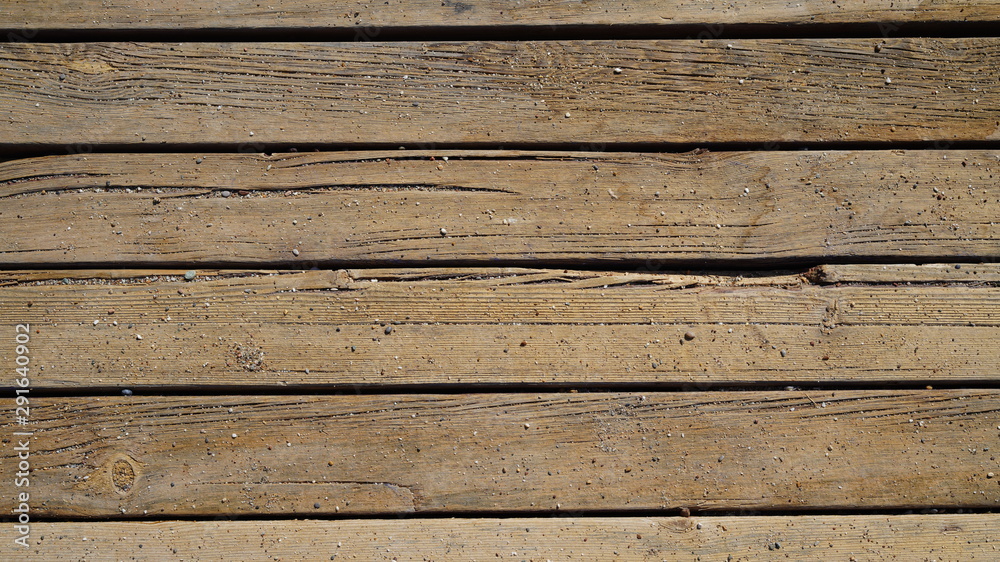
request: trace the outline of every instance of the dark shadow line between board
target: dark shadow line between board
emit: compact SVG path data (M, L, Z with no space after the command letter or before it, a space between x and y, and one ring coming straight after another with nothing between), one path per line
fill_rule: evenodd
M122 153L149 154L165 153L220 154L270 155L276 153L391 151L424 152L432 155L437 151L492 151L590 153L596 158L608 153L674 154L717 152L785 152L923 150L1000 150L1000 140L949 140L943 139L920 141L784 141L778 140L753 142L602 142L598 139L582 139L578 142L514 143L472 142L450 143L438 142L354 143L267 143L263 142L243 143L94 143L82 142L70 144L38 143L13 143L0 141L0 162L17 159L61 155L118 154ZM461 155L450 155L459 160Z
M155 397L252 397L285 396L339 397L396 395L405 396L446 395L451 396L475 394L488 395L557 394L576 395L599 394L636 394L640 393L679 394L730 392L753 394L764 392L787 393L788 398L809 401L811 393L850 391L924 391L929 392L959 390L968 391L1000 390L1000 378L950 380L946 379L841 381L819 382L812 380L756 381L694 382L686 381L616 383L572 382L530 383L478 383L356 384L344 383L340 384L236 385L105 385L71 388L32 386L30 392L33 397L70 398L94 396ZM0 387L0 397L9 398L15 396L15 386Z
M357 269L378 269L491 268L560 269L582 271L649 273L696 272L706 275L726 274L738 270L758 272L769 270L789 270L807 272L814 267L825 265L955 264L970 266L1000 262L1000 255L956 255L944 256L932 254L883 255L876 254L859 257L845 257L805 256L788 258L764 257L693 259L672 259L665 257L614 259L599 258L535 259L467 259L463 260L411 259L361 259L357 260L299 259L264 261L231 260L217 261L151 260L119 262L98 261L54 262L0 262L0 271L46 270L87 270L98 269L115 270L152 269L288 270L303 271ZM463 236L449 236L457 240Z
M503 510L425 511L404 513L374 511L365 513L343 514L320 510L270 514L197 515L177 514L164 518L147 515L125 516L49 516L32 514L32 523L86 522L103 523L151 523L177 521L210 523L222 521L325 521L379 520L466 519L538 519L637 518L664 517L688 518L699 517L734 517L849 516L956 515L974 515L997 514L993 508L957 506L874 507L829 508L805 507L800 509L780 508L698 508L692 507L674 507L659 509L613 509ZM16 519L3 514L0 521L8 523Z
M880 39L922 37L947 38L1000 36L1000 27L992 21L894 21L885 20L830 23L730 23L707 21L699 23L575 24L422 25L418 26L380 25L288 26L264 25L257 27L226 28L222 27L184 28L138 24L126 29L97 27L81 29L52 28L26 29L5 26L0 29L0 40L11 42L79 43L84 42L420 42L501 41L638 40L699 40L862 38Z

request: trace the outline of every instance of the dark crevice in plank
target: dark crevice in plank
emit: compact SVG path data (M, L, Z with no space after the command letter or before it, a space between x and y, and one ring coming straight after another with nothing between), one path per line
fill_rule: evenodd
M773 286L780 286L788 277L798 277L816 285L857 286L958 287L1000 287L1000 273L996 262L937 262L924 264L895 264L879 277L879 264L836 264L824 263L816 266L773 270L690 269L658 268L646 264L638 268L601 268L573 267L573 271L613 274L650 273L665 275L704 276L722 276L743 279L774 280ZM143 285L159 281L170 282L184 280L185 272L195 271L197 278L191 281L247 278L262 275L293 275L303 273L303 269L252 269L248 268L226 269L207 269L199 265L197 269L137 269L106 264L94 269L69 265L34 269L10 268L0 265L0 287L15 287L57 285L87 285L111 282L116 286ZM480 279L497 276L479 272L480 268L421 267L407 278L414 281ZM368 270L366 277L383 280L399 280L398 275L374 273L381 270ZM616 286L657 285L656 281L636 279ZM684 288L700 285L700 281L693 281L688 285L678 286ZM899 273L898 268L907 268L906 273Z
M740 142L630 143L610 142L550 143L505 143L501 144L476 142L454 143L429 142L425 143L245 143L241 144L215 143L100 144L88 143L49 144L45 143L11 143L0 139L0 163L16 159L52 156L103 154L146 154L169 153L198 154L204 153L261 154L267 156L278 153L418 150L427 152L460 150L477 151L549 151L590 153L594 157L599 157L606 153L619 152L674 154L721 152L832 151L917 150L935 151L956 150L1000 150L1000 140L970 141L869 141L847 142L827 141L805 142L794 141ZM410 157L401 156L393 158L402 160ZM515 158L523 159L531 157L524 155ZM491 159L504 159L499 155ZM475 158L461 157L466 160Z
M192 42L235 41L239 42L334 41L380 42L387 41L462 41L493 40L516 41L592 39L604 40L627 39L687 39L696 40L719 39L844 38L873 38L999 36L1000 29L994 21L894 22L890 21L873 22L867 21L832 23L775 24L719 23L710 21L701 23L653 25L633 24L607 25L506 25L390 26L375 27L353 26L319 26L315 27L277 26L243 27L239 29L208 27L180 30L139 24L129 27L77 29L30 29L0 28L0 39L13 42L36 42L69 43L97 41Z
M206 261L172 260L142 260L141 267L171 269L300 269L325 270L392 267L399 268L477 268L482 267L572 269L587 271L632 272L697 271L712 274L718 274L740 269L759 270L778 268L790 268L806 270L822 265L895 264L900 261L900 255L888 254L868 254L861 257L834 257L819 255L784 258L764 257L701 259L671 259L667 258L647 259L611 259L589 258L551 259L479 259L457 260L442 259L426 260L374 259L352 260L275 260L266 262L235 260ZM124 269L138 266L134 260L116 261L40 262L25 261L14 263L0 263L0 271L13 270L25 270ZM918 263L966 264L971 265L995 263L999 257L992 255L951 257L933 253L905 255L905 260ZM18 250L6 250L7 253L18 253ZM20 252L38 251L34 249Z
M930 263L894 264L889 267L876 264L823 264L792 269L717 270L697 269L675 269L646 264L639 268L596 268L574 267L572 271L614 274L653 273L662 275L715 276L766 281L773 280L772 286L780 286L791 277L799 277L816 285L876 286L881 285L990 287L1000 285L1000 266L995 262L936 262ZM181 281L190 269L138 269L103 265L96 269L68 266L27 270L0 267L0 287L79 284L84 285L112 282L116 285L141 285L159 281ZM502 274L478 268L421 267L412 271L404 278L413 281L479 279L502 277L512 277L524 272L517 270ZM262 275L292 275L304 273L302 268L282 269L241 268L233 269L209 269L198 267L194 281L246 278ZM400 270L378 270L359 271L365 278L394 281L401 280ZM623 283L631 286L656 284L653 279L637 279ZM683 287L700 285L702 281L693 281ZM543 271L531 268L528 272Z
M943 504L939 506L931 505L919 508L871 508L861 507L845 509L804 508L800 509L762 508L736 510L711 508L623 509L576 510L572 509L509 511L502 510L494 511L402 512L387 511L381 512L331 514L324 512L315 514L301 513L221 514L208 518L204 515L170 514L168 518L153 518L141 515L108 515L97 517L62 515L57 516L37 515L31 519L36 523L78 522L103 523L142 521L143 525L171 521L300 521L307 517L311 521L378 521L450 519L460 524L460 520L503 519L550 520L571 519L677 517L765 517L810 516L819 517L878 516L988 514L997 513L994 509L973 507L957 508ZM9 523L17 519L3 514L0 522Z
M902 380L894 379L847 382L799 380L731 383L649 382L593 384L553 383L487 384L466 383L454 384L345 384L264 386L251 384L235 386L206 384L169 386L157 385L118 386L96 385L75 387L71 389L56 387L31 388L30 395L40 398L72 398L88 396L167 397L191 396L228 397L263 395L286 396L372 396L387 394L408 395L427 395L501 394L513 396L543 393L560 393L568 395L579 395L616 392L644 393L757 392L788 392L788 400L798 400L805 406L812 406L810 394L835 391L872 390L913 391L932 390L1000 390L1000 373L997 381L940 379ZM15 397L14 387L1 386L0 397Z
M158 269L106 268L92 269L59 267L36 270L0 270L0 287L51 285L94 285L112 283L117 286L130 285L140 286L159 281L168 282L183 281L186 269ZM385 269L358 270L347 272L351 277L359 279L377 279L381 281L431 281L510 278L518 281L519 285L547 282L553 280L523 281L516 278L520 275L539 273L552 273L545 269L463 268L423 267L409 270ZM692 280L685 287L711 283L698 277L713 275L743 280L759 280L761 285L779 286L798 276L808 275L823 276L817 268L805 269L739 271L677 270L644 268L640 269L588 269L575 267L561 272L569 278L576 276L577 272L614 274L623 273L656 273L663 276L678 275L689 276ZM199 267L190 283L214 280L248 278L261 276L300 275L306 272L300 268L290 269L208 269ZM616 280L615 286L652 285L655 281L638 277L623 282ZM337 290L349 290L346 286Z

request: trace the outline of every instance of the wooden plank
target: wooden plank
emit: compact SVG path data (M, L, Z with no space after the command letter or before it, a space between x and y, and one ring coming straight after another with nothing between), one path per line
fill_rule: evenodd
M206 143L251 144L423 145L465 143L494 146L506 143L533 144L792 142L986 141L1000 139L1000 92L987 86L1000 80L1000 38L811 39L513 42L371 43L7 43L0 46L0 148L106 145L121 146Z
M312 560L318 559L349 560L477 560L495 559L556 560L654 559L659 560L757 560L812 559L865 560L890 555L900 559L987 560L998 556L995 532L1000 520L995 514L950 514L942 515L762 516L631 517L382 520L216 521L110 522L37 523L31 526L30 548L9 548L22 560L49 560L54 556L85 560L106 557L121 559L136 557L211 560L230 560L236 551L249 559Z
M662 384L704 389L713 384L762 383L774 385L843 382L920 384L994 382L1000 369L1000 354L995 353L1000 319L1000 287L814 286L794 277L776 277L774 286L727 283L717 278L664 274L497 270L442 271L423 279L410 272L329 271L184 280L178 277L77 281L29 281L0 288L0 324L29 324L34 388L145 389L180 385L258 387L325 385L351 390L384 385L483 385L542 384L564 386ZM14 345L0 348L0 363L15 364Z
M703 267L710 262L816 262L871 259L962 261L1000 259L1000 224L992 210L999 198L995 178L1000 152L988 150L916 151L740 152L670 154L427 150L273 154L94 154L23 159L0 163L0 260L7 264L126 264L130 267L170 265L185 269L196 263L304 267L320 264L413 265L445 261L469 263L625 263L656 269L667 266Z
M994 389L931 391L819 391L676 393L500 394L337 396L231 396L31 397L28 425L3 421L4 436L27 429L35 434L28 439L32 513L39 517L204 517L227 515L319 516L409 513L552 512L575 510L897 509L931 507L995 509L1000 502L995 448L1000 417L1000 395ZM0 454L0 478L13 483L17 453L7 446Z
M98 268L100 269L44 270L39 269L25 270L0 270L0 286L31 282L58 281L62 282L77 281L90 281L98 278L107 281L122 280L147 283L160 280L180 280L190 269L128 269ZM302 270L226 270L200 269L195 272L201 279L210 278L235 277L249 275L274 275L288 273L300 273Z
M655 0L632 1L627 4L606 0L554 3L535 0L513 3L496 0L472 0L460 2L429 0L392 0L375 4L357 1L319 2L304 0L284 1L279 7L246 0L226 0L214 2L210 7L192 0L177 0L168 4L147 0L112 5L95 0L72 2L48 1L18 2L4 6L5 27L25 29L18 35L30 39L36 30L66 29L75 30L152 30L171 29L255 30L271 28L356 29L357 39L377 39L384 28L489 26L634 25L670 26L706 24L700 38L716 38L730 24L787 24L888 22L887 33L897 32L899 24L917 22L993 22L1000 17L1000 7L987 0L927 2L878 0L844 0L835 5L819 0L806 0L792 4L775 0L731 4L723 6L689 0L666 3Z
M889 265L867 264L823 265L810 272L810 277L818 282L825 283L899 283L903 282L924 283L968 282L977 283L1000 283L1000 263L964 263L962 264L901 264Z

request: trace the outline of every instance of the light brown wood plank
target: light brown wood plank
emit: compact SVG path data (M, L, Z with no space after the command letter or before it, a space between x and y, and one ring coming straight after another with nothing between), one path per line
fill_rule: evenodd
M665 274L511 270L424 271L425 279L410 271L320 271L293 274L183 279L171 276L121 280L31 281L0 287L0 324L29 324L33 387L44 388L136 388L183 385L233 386L338 385L347 389L407 384L551 384L563 386L641 383L665 383L692 388L738 383L799 384L814 382L995 382L1000 371L997 327L1000 322L1000 288L976 286L814 286L799 277L778 276L772 285L739 285L736 278ZM12 365L16 359L13 346L0 347L0 363Z
M941 391L817 391L685 393L384 395L372 396L32 397L29 425L3 421L4 436L30 429L32 512L40 517L152 517L279 514L296 516L382 513L557 512L569 510L722 509L996 508L1000 502L997 453L1000 392L966 389ZM6 447L0 455L0 478L14 482L14 449Z
M236 551L249 559L314 560L482 560L490 559L547 560L694 560L760 560L813 559L862 560L892 557L902 560L990 560L999 556L995 535L1000 519L994 514L949 514L945 515L866 515L844 516L640 517L465 519L302 521L169 521L146 523L122 522L82 522L38 523L31 526L28 548L9 548L21 560L48 560L55 556L73 559L97 558L230 560Z
M180 280L190 269L128 269L100 268L98 269L64 269L0 270L0 286L27 282L74 281L87 281L97 279L107 281L150 282L160 280ZM287 273L301 273L301 270L232 270L198 269L196 273L198 277L205 279L251 275L271 275Z
M637 24L659 26L708 24L696 37L715 38L730 24L892 22L884 28L889 34L898 31L898 24L917 22L992 22L1000 17L996 3L985 0L932 2L875 0L846 0L834 4L818 0L806 0L792 4L774 0L732 3L723 5L687 0L668 1L642 0L625 3L602 0L583 2L548 2L533 0L513 3L496 0L445 1L429 0L396 0L374 3L356 1L320 2L305 0L286 1L274 6L247 0L223 0L207 5L190 0L179 0L168 3L145 0L114 4L92 0L73 2L46 0L33 2L17 2L5 6L6 26L27 29L18 35L30 38L34 29L66 29L76 30L215 29L238 30L269 28L354 28L358 39L377 39L383 27L417 27L601 25Z
M0 165L0 259L7 264L126 264L130 267L231 263L308 267L321 263L370 265L429 264L442 261L528 263L633 262L653 270L670 264L701 267L708 261L803 261L913 259L960 261L1000 259L1000 225L994 209L1000 198L995 178L1000 161L997 150L933 151L736 152L672 154L486 151L397 151L276 154L96 154L13 160Z
M637 143L782 142L984 141L1000 139L1000 92L988 86L1000 79L1000 38L898 38L894 39L827 39L401 43L181 43L7 43L0 46L0 147L43 145L85 150L88 143L117 145L299 143L430 145L438 143L598 145L611 142Z
M825 265L817 267L809 276L821 283L945 283L949 282L994 283L1000 282L1000 263L964 263L962 264L898 264L890 265L868 264Z

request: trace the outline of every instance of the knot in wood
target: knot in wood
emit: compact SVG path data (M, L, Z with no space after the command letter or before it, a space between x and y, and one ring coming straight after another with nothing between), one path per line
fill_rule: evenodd
M111 477L112 483L116 491L121 494L126 494L133 488L136 476L135 471L130 463L123 459L119 459L112 464L111 471Z

